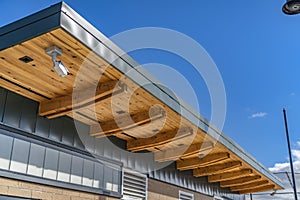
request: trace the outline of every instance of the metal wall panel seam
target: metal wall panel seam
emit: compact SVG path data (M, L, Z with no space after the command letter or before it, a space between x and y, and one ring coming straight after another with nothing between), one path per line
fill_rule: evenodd
M33 142L37 144L57 150L64 152L84 158L91 159L89 160L97 161L101 160L104 162L110 163L119 166L124 166L121 162L107 158L108 157L103 157L100 155L94 155L88 152L72 147L57 142L49 139L43 138L39 136L20 130L14 127L11 127L2 123L0 123L0 134L2 134L14 137L23 140L30 142Z

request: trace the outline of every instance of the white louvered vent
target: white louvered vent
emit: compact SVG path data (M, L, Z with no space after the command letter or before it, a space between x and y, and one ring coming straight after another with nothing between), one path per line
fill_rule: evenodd
M123 181L123 198L121 199L128 200L146 200L147 198L147 178L145 175L134 172L131 172L126 170L125 172L124 170Z
M179 191L179 200L194 200L194 194L181 191Z

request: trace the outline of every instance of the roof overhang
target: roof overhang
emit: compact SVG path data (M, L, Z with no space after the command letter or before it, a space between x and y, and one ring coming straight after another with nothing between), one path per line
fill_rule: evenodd
M52 118L67 115L91 126L91 136L100 137L113 135L127 141L127 148L131 151L137 151L146 150L155 152L157 162L176 160L178 170L193 170L195 176L208 176L208 182L219 182L221 187L229 187L232 192L249 193L282 189L283 185L272 173L247 153L243 149L182 101L176 98L165 88L156 84L157 80L144 70L140 68L134 68L139 65L111 41L68 6L64 3L59 3L46 9L3 27L0 30L0 86L27 97L40 102L40 115ZM53 70L51 58L45 54L45 49L53 45L60 47L64 52L61 58L67 66L71 66L71 75L61 79ZM111 100L113 96L118 103L119 116L115 116L112 112ZM91 110L90 103L95 103L96 110L102 110L96 114L96 120L89 117ZM131 101L129 110L122 109L122 102ZM33 61L26 63L18 59L24 56L29 56ZM80 91L80 95L75 96L76 101L74 106L74 86ZM149 132L156 133L156 135L146 139L145 138ZM130 123L126 114L131 117L135 124ZM205 157L200 158L199 154L209 152ZM121 84L118 82L125 73L126 75ZM151 117L148 110L154 105L160 105L151 109ZM192 145L186 148L186 144L193 140ZM83 65L88 66L83 71L79 68ZM116 124L116 119L122 123L121 127ZM97 96L90 97L91 92ZM99 122L103 130L99 130ZM177 124L181 124L183 128L179 128ZM135 88L132 93L127 91ZM103 75L99 81L99 74ZM145 134L141 133L141 127ZM183 153L178 154L182 149ZM161 127L158 131L156 127Z

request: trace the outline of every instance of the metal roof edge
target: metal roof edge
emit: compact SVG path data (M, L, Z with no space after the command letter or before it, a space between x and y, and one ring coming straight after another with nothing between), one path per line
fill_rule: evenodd
M89 48L115 66L120 71L125 73L133 69L129 75L130 78L140 85L148 83L147 87L144 87L146 90L159 99L175 111L206 132L246 162L268 178L283 188L284 187L280 180L254 158L246 152L237 144L230 139L207 120L181 100L175 99L166 91L161 86L154 84L157 80L145 70L138 70L134 68L139 65L134 60L87 21L64 2L61 2L50 7L17 21L0 28L0 34L1 38L0 43L0 50L10 47L47 32L55 29L61 27L83 43Z
M171 94L155 83L159 82L158 80L145 70L140 68L136 69L134 68L140 65L127 54L98 30L71 8L67 4L63 3L62 9L64 14L66 15L66 18L62 19L62 27L72 35L78 39L97 54L105 59L123 73L126 73L130 70L135 69L134 74L132 71L128 74L130 78L138 84L142 85L148 82L150 84L142 87L145 89L184 117L216 139L242 159L261 173L277 184L281 187L284 187L280 180L266 168L240 146L232 140L221 131L193 109L181 99L174 99ZM80 28L84 29L89 35L93 37L94 41L86 35L85 35L83 30L79 30ZM63 20L68 20L68 18L78 25L72 24L67 23Z
M0 38L1 36L0 45L0 50L16 45L37 36L60 27L60 14L63 3L60 2L42 10L38 12L32 14L16 21L6 25L0 28Z

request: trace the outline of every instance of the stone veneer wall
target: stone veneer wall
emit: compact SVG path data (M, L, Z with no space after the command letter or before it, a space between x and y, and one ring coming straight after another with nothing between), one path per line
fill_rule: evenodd
M178 200L179 198L179 190L190 193L193 193L194 195L194 200L213 200L213 197L208 196L198 193L188 190L172 185L159 181L152 179L148 179L148 200Z
M29 198L45 200L117 200L117 198L103 196L84 192L70 190L68 189L59 188L32 183L16 180L4 178L0 177L0 195L7 195L11 196Z

